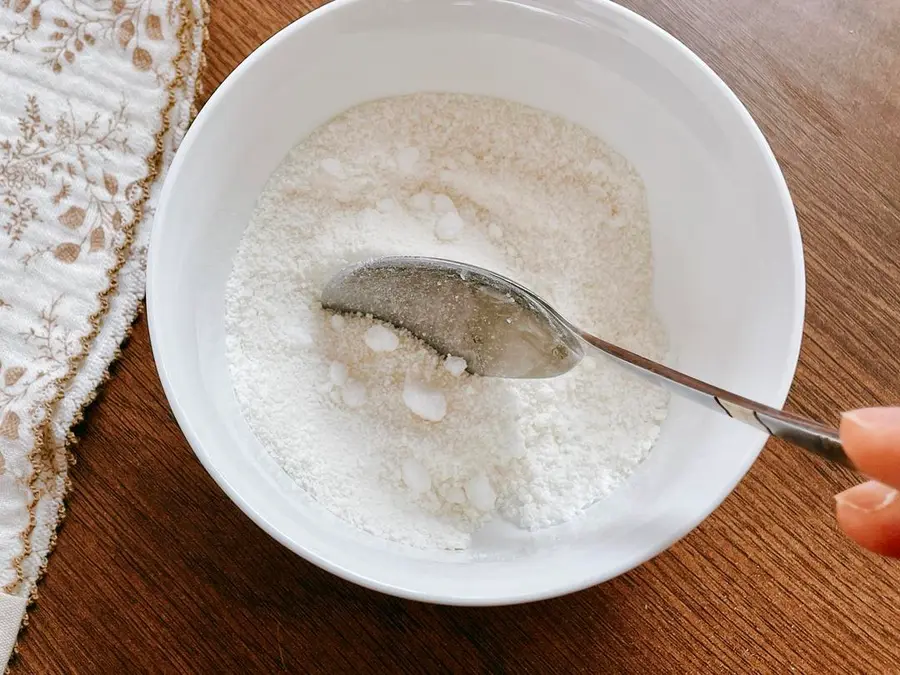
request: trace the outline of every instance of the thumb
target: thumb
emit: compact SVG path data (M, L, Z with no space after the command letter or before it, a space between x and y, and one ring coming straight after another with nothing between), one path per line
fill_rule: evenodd
M900 495L896 488L900 486L900 408L873 408L845 413L841 423L840 432L845 451L860 471L874 479L836 495L836 511L838 523L847 535L865 548L884 555L900 557Z

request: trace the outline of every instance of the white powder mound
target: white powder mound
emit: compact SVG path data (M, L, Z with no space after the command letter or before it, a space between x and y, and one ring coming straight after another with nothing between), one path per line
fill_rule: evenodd
M381 255L420 255L449 258L483 266L531 287L578 325L653 359L663 358L667 342L651 306L650 236L642 182L626 161L585 129L544 112L496 99L448 94L418 94L362 104L332 120L299 144L270 178L238 250L226 297L226 348L236 395L244 416L262 444L297 483L333 514L374 535L422 548L467 548L471 534L489 518L501 517L529 531L570 520L615 489L649 453L666 413L668 397L605 359L588 359L566 375L549 380L501 380L469 375L464 360L437 354L412 336L367 317L330 316L317 302L329 277L346 264Z

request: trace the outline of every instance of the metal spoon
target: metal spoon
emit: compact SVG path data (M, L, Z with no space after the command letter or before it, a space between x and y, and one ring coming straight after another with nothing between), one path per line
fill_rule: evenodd
M469 372L484 376L514 378L549 378L566 373L582 360L585 344L615 359L630 369L673 392L806 449L830 461L853 469L853 465L844 451L836 430L820 423L752 401L696 379L607 342L574 326L537 295L515 282L488 270L459 262L423 257L382 257L347 267L330 280L322 294L322 306L340 312L369 314L409 331L440 352L465 358Z

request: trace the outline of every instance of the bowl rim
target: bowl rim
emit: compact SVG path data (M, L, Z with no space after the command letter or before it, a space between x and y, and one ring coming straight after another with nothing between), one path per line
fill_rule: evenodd
M213 453L208 452L179 401L178 394L167 369L167 351L156 307L159 300L155 291L163 271L157 261L168 202L185 157L226 92L236 86L242 75L267 53L325 15L367 0L333 0L288 24L262 43L232 71L210 97L189 128L169 168L157 205L157 219L150 236L146 280L146 300L151 348L165 395L180 428L195 455L220 488L256 525L285 547L326 571L363 587L398 597L430 603L463 606L493 606L517 604L557 597L585 589L616 577L650 560L682 539L715 511L744 477L763 449L767 439L761 438L745 455L745 461L710 502L700 520L686 523L615 567L607 567L596 574L575 579L557 578L535 590L526 588L501 596L459 596L418 590L381 581L334 562L305 548L302 543L283 534L237 492L218 470ZM646 18L610 0L587 0L592 4L660 40L679 53L719 91L752 139L777 187L777 198L788 225L795 290L794 319L786 363L773 403L782 407L790 390L799 360L805 318L806 288L805 266L800 228L786 181L772 150L751 114L733 91L702 59L676 38ZM495 0L507 4L533 8L542 0Z

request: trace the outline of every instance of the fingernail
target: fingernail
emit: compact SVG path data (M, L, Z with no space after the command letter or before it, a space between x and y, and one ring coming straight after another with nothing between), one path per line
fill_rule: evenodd
M838 505L849 507L865 513L875 512L886 507L895 501L898 495L898 491L877 481L870 481L858 485L836 495L835 499Z
M860 427L866 429L896 429L900 430L900 407L877 407L856 410L844 413L843 417Z

